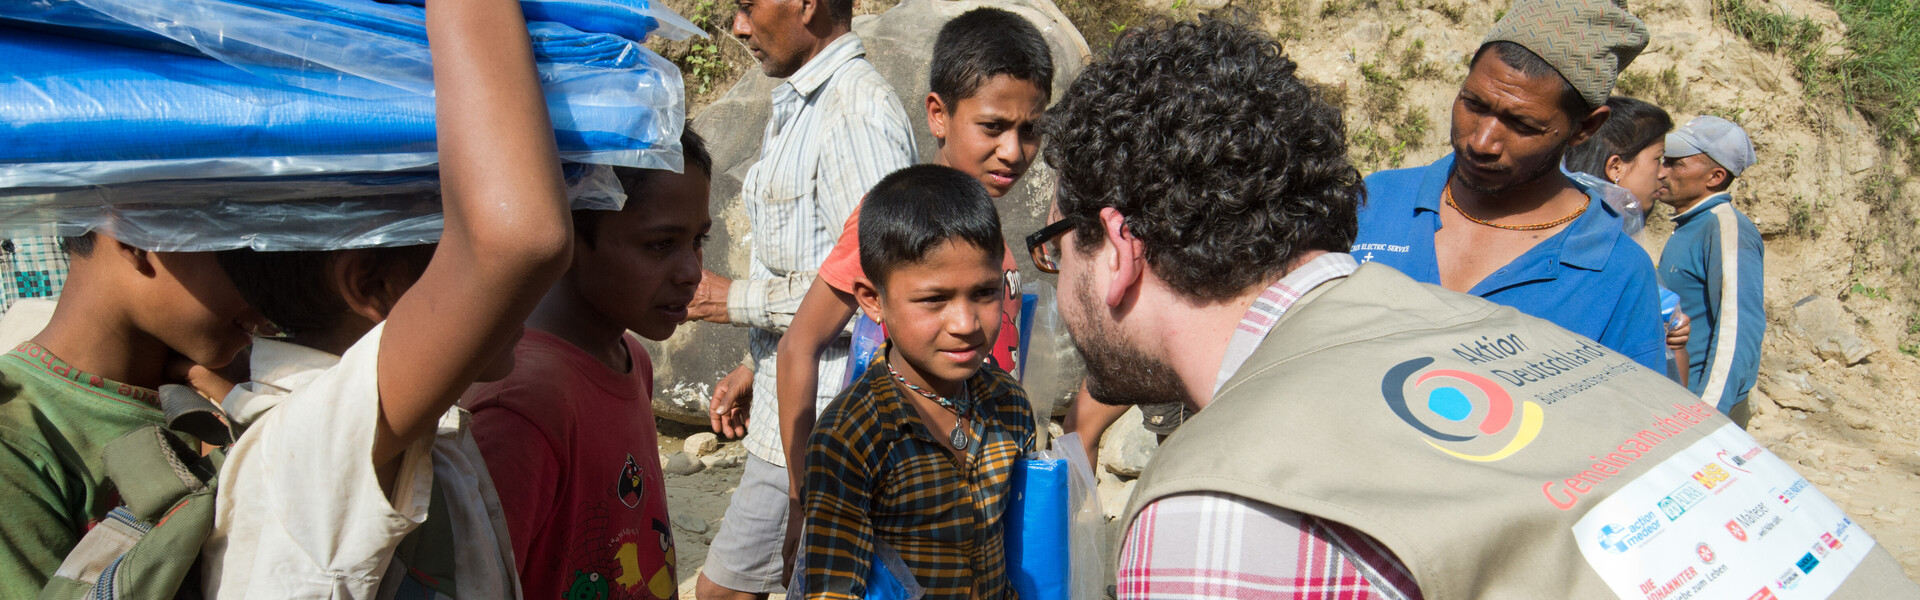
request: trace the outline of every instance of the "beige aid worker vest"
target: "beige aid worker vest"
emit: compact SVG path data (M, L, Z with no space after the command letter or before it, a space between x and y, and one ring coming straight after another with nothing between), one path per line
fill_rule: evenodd
M1406 565L1428 600L1475 598L1618 598L1641 600L1852 598L1920 598L1920 587L1904 577L1894 559L1818 490L1731 422L1672 382L1593 342L1510 308L1415 282L1389 268L1364 264L1354 275L1319 287L1296 304L1216 396L1161 447L1140 480L1125 519L1130 523L1143 505L1167 495L1197 491L1223 492L1349 525L1383 542Z

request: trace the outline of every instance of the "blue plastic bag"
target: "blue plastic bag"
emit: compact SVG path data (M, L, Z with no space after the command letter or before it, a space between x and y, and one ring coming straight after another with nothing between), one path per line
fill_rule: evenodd
M1053 449L1036 452L1017 462L1010 478L1010 501L1003 520L1008 579L1022 600L1099 600L1104 592L1103 560L1097 542L1104 519L1099 513L1099 502L1091 463L1085 455L1076 432L1054 439Z
M844 390L863 375L868 365L886 339L885 331L883 325L867 317L864 312L857 311L853 317L854 323L846 374L840 388Z
M874 553L867 577L867 588L862 600L918 600L923 597L925 592L897 552L886 542L876 537L873 541ZM795 561L793 577L786 590L787 598L804 598L806 594L804 574L805 570L805 556L803 552Z

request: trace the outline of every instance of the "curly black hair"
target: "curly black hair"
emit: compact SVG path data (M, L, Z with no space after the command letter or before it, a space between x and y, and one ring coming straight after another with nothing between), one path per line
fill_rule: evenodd
M1130 232L1145 244L1145 259L1158 277L1185 295L1203 300L1226 300L1280 275L1294 258L1309 250L1348 251L1357 232L1356 212L1365 192L1359 172L1349 163L1342 116L1295 75L1296 66L1272 37L1233 21L1205 18L1127 32L1106 58L1083 71L1048 116L1045 159L1059 174L1057 208L1074 229L1080 252L1090 252L1105 242L1097 214L1105 207L1117 208Z

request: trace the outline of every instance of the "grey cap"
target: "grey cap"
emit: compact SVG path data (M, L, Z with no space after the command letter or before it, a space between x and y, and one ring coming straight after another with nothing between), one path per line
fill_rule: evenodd
M1722 118L1708 115L1696 117L1677 130L1666 136L1665 157L1678 158L1703 153L1734 175L1739 176L1748 167L1758 160L1747 133L1740 126Z

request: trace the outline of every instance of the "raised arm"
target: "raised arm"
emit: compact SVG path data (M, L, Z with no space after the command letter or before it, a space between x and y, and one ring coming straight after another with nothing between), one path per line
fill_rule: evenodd
M488 365L505 360L533 307L568 265L571 223L551 123L537 78L525 21L515 0L462 0L428 3L427 24L435 78L436 116L445 221L443 238L423 275L390 311L381 340L378 364L382 422L373 455L376 464L387 464L414 440L431 434L439 418Z

